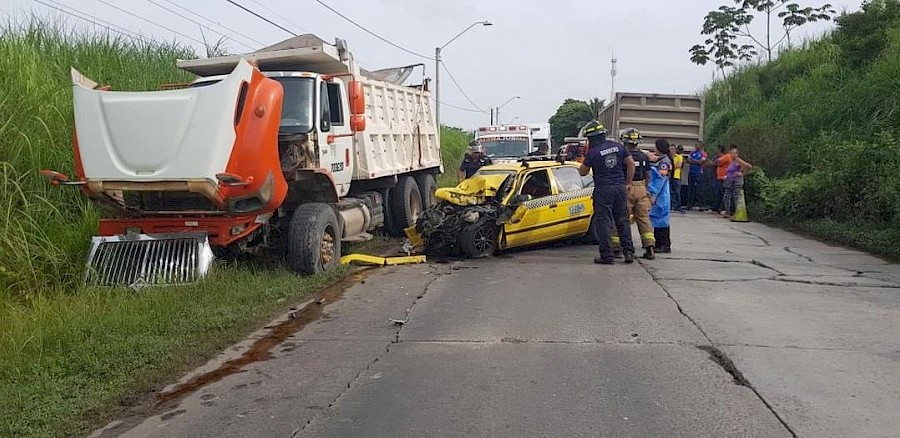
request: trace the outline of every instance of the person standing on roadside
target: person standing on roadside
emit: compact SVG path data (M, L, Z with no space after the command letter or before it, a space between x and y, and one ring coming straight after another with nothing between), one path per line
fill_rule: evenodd
M729 153L731 160L726 172L726 176L724 184L724 192L720 214L725 217L733 217L738 204L744 182L744 174L750 170L753 166L749 163L739 157L738 147L733 144L730 147Z
M579 172L583 177L592 172L594 181L593 204L594 213L593 220L594 233L598 241L600 254L593 261L599 264L614 264L614 257L610 231L614 223L619 234L625 263L634 263L634 251L627 209L626 193L630 191L635 170L635 162L623 145L613 141L606 141L606 129L598 121L590 121L582 130L584 135L588 140L588 149L584 161L579 168Z
M491 159L485 155L485 151L484 146L477 141L471 141L468 152L465 156L457 172L458 180L460 182L471 177L482 167L493 164L492 163Z
M655 237L653 228L651 224L649 215L650 205L650 200L647 190L647 184L650 174L651 164L648 155L638 148L643 137L637 129L629 128L622 133L620 140L628 150L635 163L635 170L632 185L627 194L627 209L629 217L633 219L639 230L642 246L645 250L642 258L650 260L655 259ZM612 227L612 241L614 248L614 254L618 255L621 251L620 242L620 237L615 227Z
M656 140L655 146L660 158L652 168L648 192L651 200L650 219L654 229L656 248L656 252L663 253L671 253L670 226L669 216L670 212L670 175L672 171L672 162L668 155L670 148L669 141L661 138Z
M689 155L687 160L689 165L688 178L688 195L685 201L689 209L697 206L700 193L703 171L703 167L706 163L707 159L707 154L704 150L702 145L698 145Z
M724 194L724 183L726 176L727 170L732 161L730 154L727 153L725 147L720 145L717 151L717 157L712 161L716 168L716 178L714 182L714 197L713 201L712 212L721 212L722 202Z
M670 193L672 201L672 211L679 211L683 213L685 212L681 203L681 187L682 169L684 162L684 158L681 154L683 147L674 145L670 145L669 153L668 155L672 162L673 169L671 173L670 189Z

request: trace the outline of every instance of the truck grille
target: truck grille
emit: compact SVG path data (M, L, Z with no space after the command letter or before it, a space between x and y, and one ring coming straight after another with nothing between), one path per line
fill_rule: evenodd
M206 235L202 233L186 233L168 236L153 236L143 235L123 237L94 237L88 263L86 284L98 286L125 286L137 289L150 285L181 284L193 282L204 276L210 267L213 257Z
M212 201L205 197L203 194L190 192L151 191L147 192L125 192L126 204L131 207L147 211L167 211L171 212L186 211L214 211L216 208Z

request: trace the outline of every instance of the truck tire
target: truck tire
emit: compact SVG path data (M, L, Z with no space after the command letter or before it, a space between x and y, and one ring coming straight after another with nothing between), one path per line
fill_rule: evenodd
M329 205L318 203L309 203L298 206L292 215L287 240L286 261L292 270L303 275L314 275L338 267L340 263L341 251L341 229L337 218L333 209Z
M492 255L496 250L498 245L499 231L498 226L491 221L481 220L462 229L458 238L459 247L466 256L470 258L483 258Z
M422 206L426 209L436 204L435 191L437 189L435 176L431 174L422 174L416 177L416 181L419 187L422 199Z
M390 192L389 213L391 217L389 233L395 237L403 237L405 228L414 225L416 220L423 210L422 197L420 193L419 188L414 178L409 176L401 176L396 187L392 188Z

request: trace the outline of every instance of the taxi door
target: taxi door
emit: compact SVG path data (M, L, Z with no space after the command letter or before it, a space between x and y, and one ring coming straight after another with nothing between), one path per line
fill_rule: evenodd
M521 204L516 210L512 219L504 225L504 248L510 248L553 240L559 238L558 220L565 216L555 198L555 185L548 169L536 169L525 174L517 188L516 195L531 195L532 199Z
M561 216L554 231L562 238L581 236L588 233L593 213L592 202L593 187L585 185L584 180L575 166L560 166L552 169L551 173L558 194L554 196L557 207Z

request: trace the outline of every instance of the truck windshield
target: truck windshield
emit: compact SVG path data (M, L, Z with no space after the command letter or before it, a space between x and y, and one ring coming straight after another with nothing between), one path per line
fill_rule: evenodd
M280 132L287 134L309 133L313 127L314 78L290 77L273 77L273 79L281 83L284 90L282 113L280 125Z
M528 139L486 139L480 140L481 145L484 146L487 156L492 157L521 157L529 155L529 144Z

